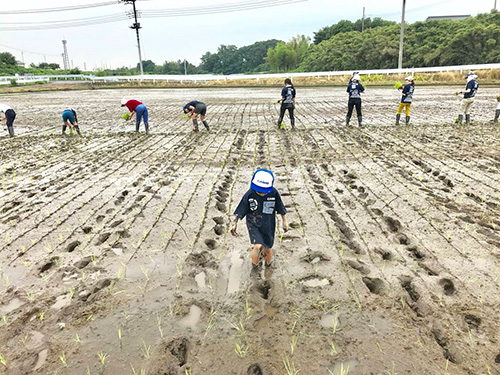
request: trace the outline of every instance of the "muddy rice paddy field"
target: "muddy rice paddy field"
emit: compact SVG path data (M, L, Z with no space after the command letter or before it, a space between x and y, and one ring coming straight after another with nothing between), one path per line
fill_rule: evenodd
M500 142L499 129L488 122L494 115L496 89L481 89L474 106L472 127L457 128L453 123L460 102L451 93L458 88L417 88L411 127L392 125L400 94L394 89L368 89L363 103L365 128L344 126L347 99L343 89L298 89L297 129L280 130L276 128L278 89L164 90L112 90L3 95L2 100L17 109L16 138L0 137L0 374L277 375L286 374L357 375L500 374ZM252 276L247 231L242 223L235 238L229 232L233 210L248 188L251 175L258 166L272 169L286 205L291 231L276 234L274 267ZM150 109L151 134L133 134L134 125L122 121L121 97L143 100ZM188 120L182 118L181 106L193 98L207 102L211 131L192 134ZM61 137L60 112L70 105L77 111L84 137Z

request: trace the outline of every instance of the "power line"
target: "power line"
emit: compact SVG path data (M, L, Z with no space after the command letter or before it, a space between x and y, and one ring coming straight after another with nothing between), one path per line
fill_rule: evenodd
M107 1L109 2L95 3L93 4L79 5L64 7L50 8L34 9L20 10L4 11L0 11L0 15L3 14L32 14L58 12L78 10L106 6L119 4L119 1Z
M114 15L84 19L80 21L74 21L70 22L66 21L54 21L53 23L47 24L40 23L33 25L22 26L16 27L0 27L0 31L16 31L39 30L58 29L65 28L87 26L110 23L128 20L127 14L118 14Z
M0 44L0 47L24 53L33 54L31 55L50 56L55 56L59 57L61 55L59 54L45 53L29 51L28 50L11 47L6 45Z

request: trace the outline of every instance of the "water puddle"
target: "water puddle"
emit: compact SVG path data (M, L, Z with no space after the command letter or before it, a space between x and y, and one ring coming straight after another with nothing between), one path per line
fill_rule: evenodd
M228 285L227 294L231 294L238 291L240 287L240 278L243 261L240 257L239 253L235 252L231 258L231 267L229 277Z
M269 305L267 305L265 312L267 314L255 321L254 326L259 329L260 328L264 327L269 322L270 318L272 318L277 314L278 310L277 308Z
M333 375L343 375L349 373L350 373L359 365L359 361L356 359L348 359L350 360L343 361L339 361L334 364L334 367L333 372L330 373Z
M195 280L197 284L200 289L204 289L206 286L206 276L205 272L201 272L195 276Z
M200 320L202 311L201 308L195 305L190 306L190 311L188 315L183 318L180 322L181 325L187 328L189 328L194 329Z
M8 304L4 306L0 306L0 314L8 314L20 307L25 303L18 298L13 298Z
M336 326L336 331L339 331L341 326L341 322L340 318L337 313L328 313L323 315L319 323L322 327L332 329Z
M50 307L53 309L58 310L64 307L69 305L71 301L70 295L69 294L65 294L56 298L56 302Z
M308 287L322 287L330 284L330 282L328 279L324 278L323 279L317 278L309 278L311 279L303 280L301 282L302 284Z

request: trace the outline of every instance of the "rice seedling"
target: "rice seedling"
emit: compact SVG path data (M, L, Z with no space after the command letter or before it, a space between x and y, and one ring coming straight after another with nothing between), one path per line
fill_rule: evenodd
M344 363L341 363L340 372L338 373L336 373L332 370L328 369L329 374L332 375L348 375L349 373L349 367L344 368Z
M209 321L205 330L204 336L206 337L215 324L215 316L217 315L217 311L212 309L210 313Z
M293 355L298 342L299 335L293 335L290 344L291 354Z
M297 369L296 369L294 364L290 360L286 354L283 358L283 362L286 373L286 375L296 375L301 371Z
M150 355L151 345L147 346L144 340L142 340L143 344L143 347L141 348L141 352L144 358L149 359L150 357Z
M0 363L5 366L7 366L6 363L6 361L3 355L1 353L0 355Z
M158 329L160 333L160 337L163 338L163 331L161 325L162 318L161 318L158 313L157 316L157 321Z
M67 360L64 352L63 351L62 355L59 356L59 358L61 361L64 367L67 367Z
M80 337L79 337L78 333L75 333L75 339L74 339L76 343L81 343Z
M131 366L133 375L146 375L146 370L142 368L141 369L139 373L137 372L133 366L132 364Z
M105 365L105 362L108 357L108 353L101 351L97 353L98 356L101 364L104 368Z
M237 355L241 358L244 358L247 354L248 349L243 346L245 345L241 345L241 346L237 343L235 344L235 348L234 350Z

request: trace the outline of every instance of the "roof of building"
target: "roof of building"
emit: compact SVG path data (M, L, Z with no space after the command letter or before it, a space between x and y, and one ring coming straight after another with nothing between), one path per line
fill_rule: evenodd
M430 16L425 20L427 21L446 20L462 20L471 17L471 15L451 15L447 16Z

